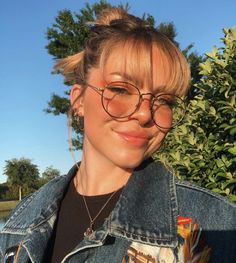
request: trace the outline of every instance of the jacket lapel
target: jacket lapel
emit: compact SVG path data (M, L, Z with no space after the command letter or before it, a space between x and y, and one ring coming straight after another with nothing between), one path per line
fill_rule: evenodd
M110 217L110 234L116 236L125 237L131 240L146 243L160 245L167 245L171 247L177 247L177 202L174 178L170 172L160 163L151 163L145 163L133 173L118 202Z

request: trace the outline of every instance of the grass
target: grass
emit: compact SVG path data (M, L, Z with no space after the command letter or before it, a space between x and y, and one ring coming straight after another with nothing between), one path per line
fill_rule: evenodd
M19 201L17 200L15 201L0 201L0 212L10 211L11 210L15 208Z

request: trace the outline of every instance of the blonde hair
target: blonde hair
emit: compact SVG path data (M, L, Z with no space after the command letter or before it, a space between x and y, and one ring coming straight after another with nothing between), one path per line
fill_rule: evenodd
M72 84L77 83L82 84L86 82L90 69L94 67L99 67L104 70L107 60L112 52L117 48L122 48L122 70L125 72L129 68L133 77L144 76L148 81L152 81L153 67L153 51L156 47L160 54L160 60L167 60L170 66L171 70L168 87L164 90L183 97L187 92L190 79L190 73L189 66L185 58L178 48L167 37L148 25L141 19L131 15L121 8L110 8L102 11L91 28L91 32L84 50L74 55L65 58L58 61L54 68L65 76L66 81Z

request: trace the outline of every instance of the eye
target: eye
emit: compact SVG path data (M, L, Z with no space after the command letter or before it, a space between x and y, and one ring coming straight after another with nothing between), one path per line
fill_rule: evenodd
M154 105L159 106L163 105L164 107L165 105L170 107L171 109L175 104L175 98L173 96L169 95L163 95L159 96L158 95L155 99L154 97Z
M128 90L123 87L113 86L108 86L107 89L111 92L119 94L127 94Z
M109 85L106 87L106 91L108 91L118 95L128 95L132 93L132 92L128 86L122 85L118 84L120 85L114 84L115 85L111 84L113 85Z

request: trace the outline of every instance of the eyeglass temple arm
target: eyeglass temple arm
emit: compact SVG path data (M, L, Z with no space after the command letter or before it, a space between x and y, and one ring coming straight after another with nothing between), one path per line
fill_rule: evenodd
M86 82L84 84L91 88L95 91L101 95L101 93L99 93L104 91L104 89L96 87Z

